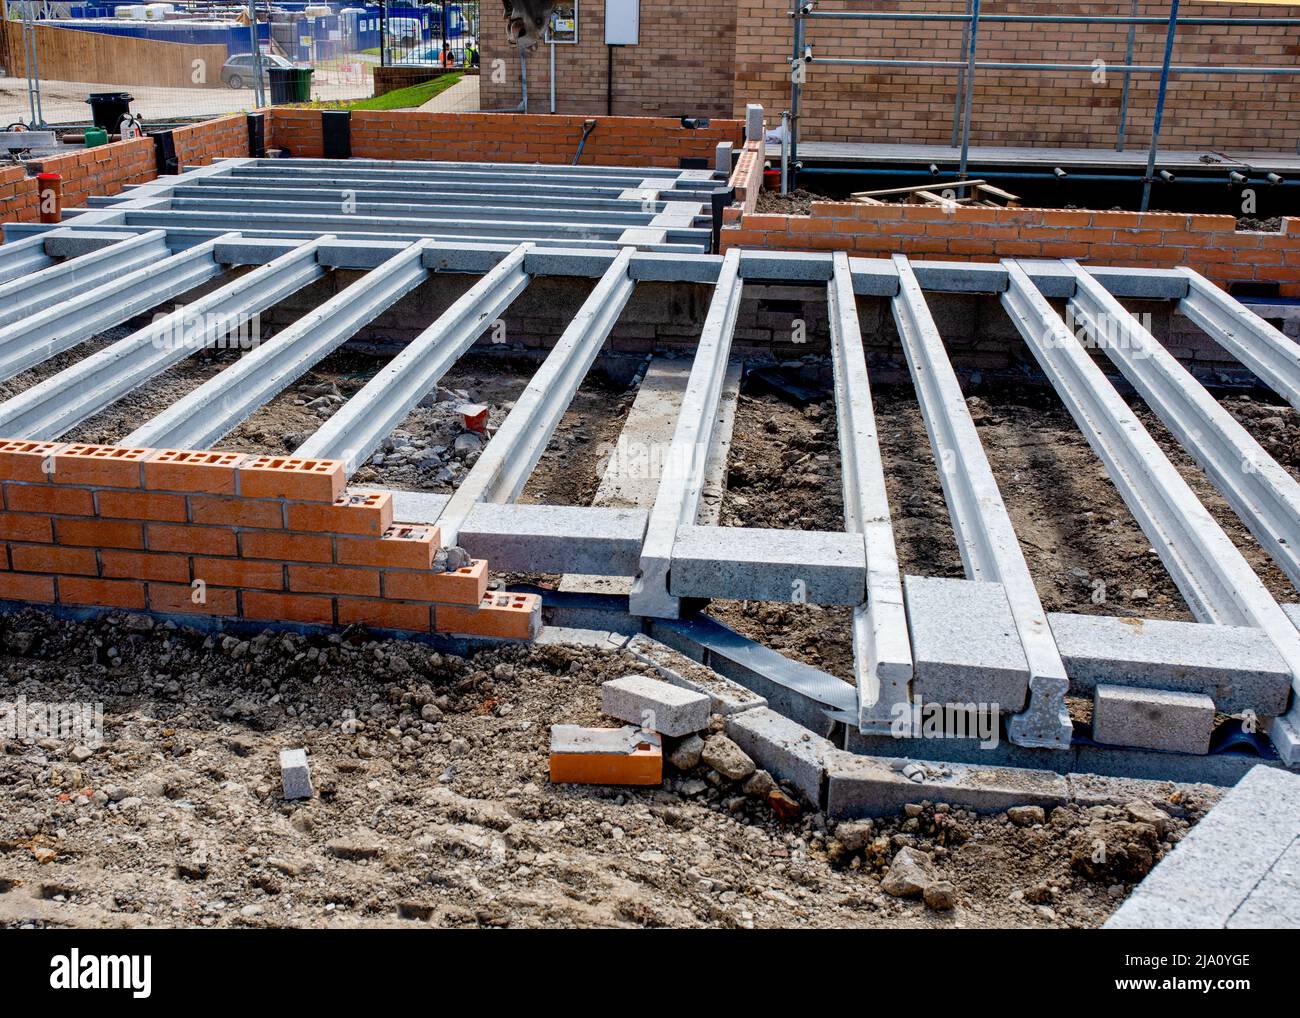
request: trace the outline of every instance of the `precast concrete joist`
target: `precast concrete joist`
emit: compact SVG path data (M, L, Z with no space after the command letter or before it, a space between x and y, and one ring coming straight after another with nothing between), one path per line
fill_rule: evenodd
M156 448L207 449L426 278L421 240L364 276L168 408L123 440L125 444Z
M80 292L119 278L130 272L169 256L164 231L156 230L126 237L106 250L99 250L66 260L0 285L0 328L73 297Z
M55 439L164 370L232 333L242 336L249 332L253 317L326 274L316 257L323 239L299 244L274 260L172 312L0 404L0 432L15 438Z
M1179 303L1182 312L1294 407L1300 411L1300 346L1195 271L1182 266L1178 271L1188 280L1189 292Z
M1076 274L1077 291L1068 305L1094 344L1104 351L1221 492L1233 509L1292 581L1300 587L1300 484L1214 399L1159 341L1086 271L1075 262L1067 262Z
M445 546L454 545L470 511L479 502L510 502L521 492L588 371L631 296L635 285L628 272L632 248L624 248L615 258L545 360L448 503L438 521Z
M531 246L523 243L496 265L404 349L296 450L295 456L307 459L342 459L349 477L368 458L420 400L435 387L440 379L526 288L530 279L524 265Z
M43 236L28 237L17 241L12 240L6 235L7 242L0 248L0 282L6 282L46 268L54 264L54 260L46 251Z
M885 482L885 476L861 335L852 275L848 256L838 252L833 259L833 276L827 285L827 293L846 532L861 535L865 559L865 603L857 603L854 609L852 639L860 727L864 730L888 730L897 705L908 703L913 668L899 564Z
M1010 721L1009 734L1015 744L1060 749L1068 748L1073 730L1064 702L1068 678L1031 575L955 373L911 267L905 256L895 256L901 290L892 302L895 319L930 439L967 579L1002 584L1029 668L1028 706ZM1020 704L999 704L1018 711Z
M1016 327L1093 450L1104 463L1111 478L1196 617L1202 622L1258 627L1268 635L1293 676L1293 705L1290 718L1279 718L1272 735L1279 752L1288 763L1300 763L1300 729L1295 712L1300 708L1300 634L1233 544L1059 316L1014 260L1005 260L1010 285L1002 300Z
M226 270L213 256L218 239L214 239L89 289L0 329L0 381L7 380L55 355L73 347L101 332L220 276Z
M631 591L632 610L638 614L662 618L677 618L679 601L671 591L669 576L679 528L695 524L705 483L705 475L743 289L739 249L731 249L725 256L697 347L667 459L648 524L638 577Z

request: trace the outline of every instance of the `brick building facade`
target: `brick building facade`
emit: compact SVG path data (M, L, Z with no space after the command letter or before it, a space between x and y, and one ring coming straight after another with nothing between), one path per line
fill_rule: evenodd
M641 4L641 45L614 52L613 112L628 115L742 115L746 102L759 102L775 114L789 106L790 25L787 0L739 0L735 3ZM1117 133L1124 75L1106 68L1124 62L1128 28L1120 25L981 23L980 60L1097 65L1094 72L981 71L976 78L971 139L984 145L1113 145ZM803 135L804 139L947 144L952 127L957 75L949 70L835 67L812 64L805 89ZM1293 124L1300 107L1300 80L1282 75L1187 75L1173 77L1161 142L1167 147L1293 150L1298 140ZM959 59L965 27L961 22L870 22L814 21L809 29L816 56ZM1180 26L1174 63L1244 66L1291 66L1300 54L1300 26ZM607 81L602 2L590 0L580 8L579 45L557 47L557 108L562 113L605 113ZM520 99L518 58L489 14L482 25L483 108L512 108ZM1157 87L1155 74L1134 74L1132 79L1127 136L1132 147L1149 137ZM1119 2L1001 3L987 13L1129 15L1131 4ZM1182 4L1182 17L1300 17L1300 6L1191 2ZM531 111L547 111L550 82L546 46L528 56ZM1135 63L1159 65L1163 55L1164 25L1140 25L1135 32ZM965 0L884 0L870 9L952 14L964 12ZM1155 0L1138 3L1140 15L1166 18L1169 4ZM866 10L850 0L822 0L818 10Z

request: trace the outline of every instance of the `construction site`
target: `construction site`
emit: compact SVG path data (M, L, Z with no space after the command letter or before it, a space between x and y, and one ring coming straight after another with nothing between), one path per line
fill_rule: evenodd
M1300 929L1300 19L1300 3L949 1L649 5L633 0L385 7L322 5L15 5L0 28L0 267L0 928L69 931L186 928L621 928L1100 929L1150 931ZM254 76L195 106L161 69L202 59ZM73 57L43 95L40 69L93 35L99 64L88 85ZM144 89L111 68L129 52L156 70ZM344 60L371 61L357 81L335 73ZM310 95L280 88L315 67Z

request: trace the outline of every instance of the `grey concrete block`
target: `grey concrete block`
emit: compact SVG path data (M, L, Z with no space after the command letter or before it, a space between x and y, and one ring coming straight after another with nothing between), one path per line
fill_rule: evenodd
M1251 926L1261 921L1277 926L1277 916L1296 914L1298 893L1293 879L1296 841L1300 838L1300 776L1275 768L1256 766L1188 834L1142 882L1104 927L1118 929L1157 929L1224 928L1238 925ZM1274 922L1268 923L1268 903Z
M1053 772L991 766L977 766L861 756L837 749L826 753L826 815L832 820L893 815L909 803L942 802L983 813L996 813L1018 805L1058 806L1070 800L1067 779Z
M795 787L812 803L820 805L826 753L835 749L834 744L774 711L765 708L747 711L728 718L726 734L764 769L779 780Z
M760 104L750 103L746 105L745 130L745 137L747 141L755 141L761 144L765 141L764 123L764 107Z
M654 670L661 679L676 686L707 695L710 699L710 712L725 716L766 706L768 701L749 689L721 675L676 649L642 634L636 634L626 645L627 651Z
M864 545L860 536L836 533L688 526L678 527L670 568L670 593L675 597L726 598L826 605L858 605L865 599L866 562Z
M904 591L914 659L913 695L926 702L996 704L1003 713L1020 711L1024 705L1028 689L1029 669L1002 585L966 580L904 576Z
M710 702L708 695L683 688L661 680L639 675L629 675L604 682L602 686L602 710L613 717L640 725L644 728L677 738L703 730L709 726Z
M1220 710L1229 714L1249 710L1271 717L1285 710L1290 694L1290 674L1276 648L1261 629L1172 621L1054 613L1047 616L1071 682L1071 693L1090 694L1098 683L1200 693L1210 696Z
M1214 701L1204 694L1103 685L1096 686L1094 696L1093 739L1102 744L1197 754L1208 753L1215 715Z
M282 780L283 797L287 800L291 800L311 798L314 794L306 749L287 749L280 751L280 765Z
M832 277L833 271L832 259L829 253L788 252L769 252L758 250L743 250L740 256L740 275L746 280L766 280L795 282L804 281L827 281Z

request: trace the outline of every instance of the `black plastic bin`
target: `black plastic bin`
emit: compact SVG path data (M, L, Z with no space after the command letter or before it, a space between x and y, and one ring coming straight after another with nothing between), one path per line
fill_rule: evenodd
M91 93L86 100L90 106L93 124L111 134L116 133L122 117L130 113L130 106L134 96L124 92L112 92L110 93Z
M267 71L271 105L281 105L297 101L297 70L293 68L269 67Z

